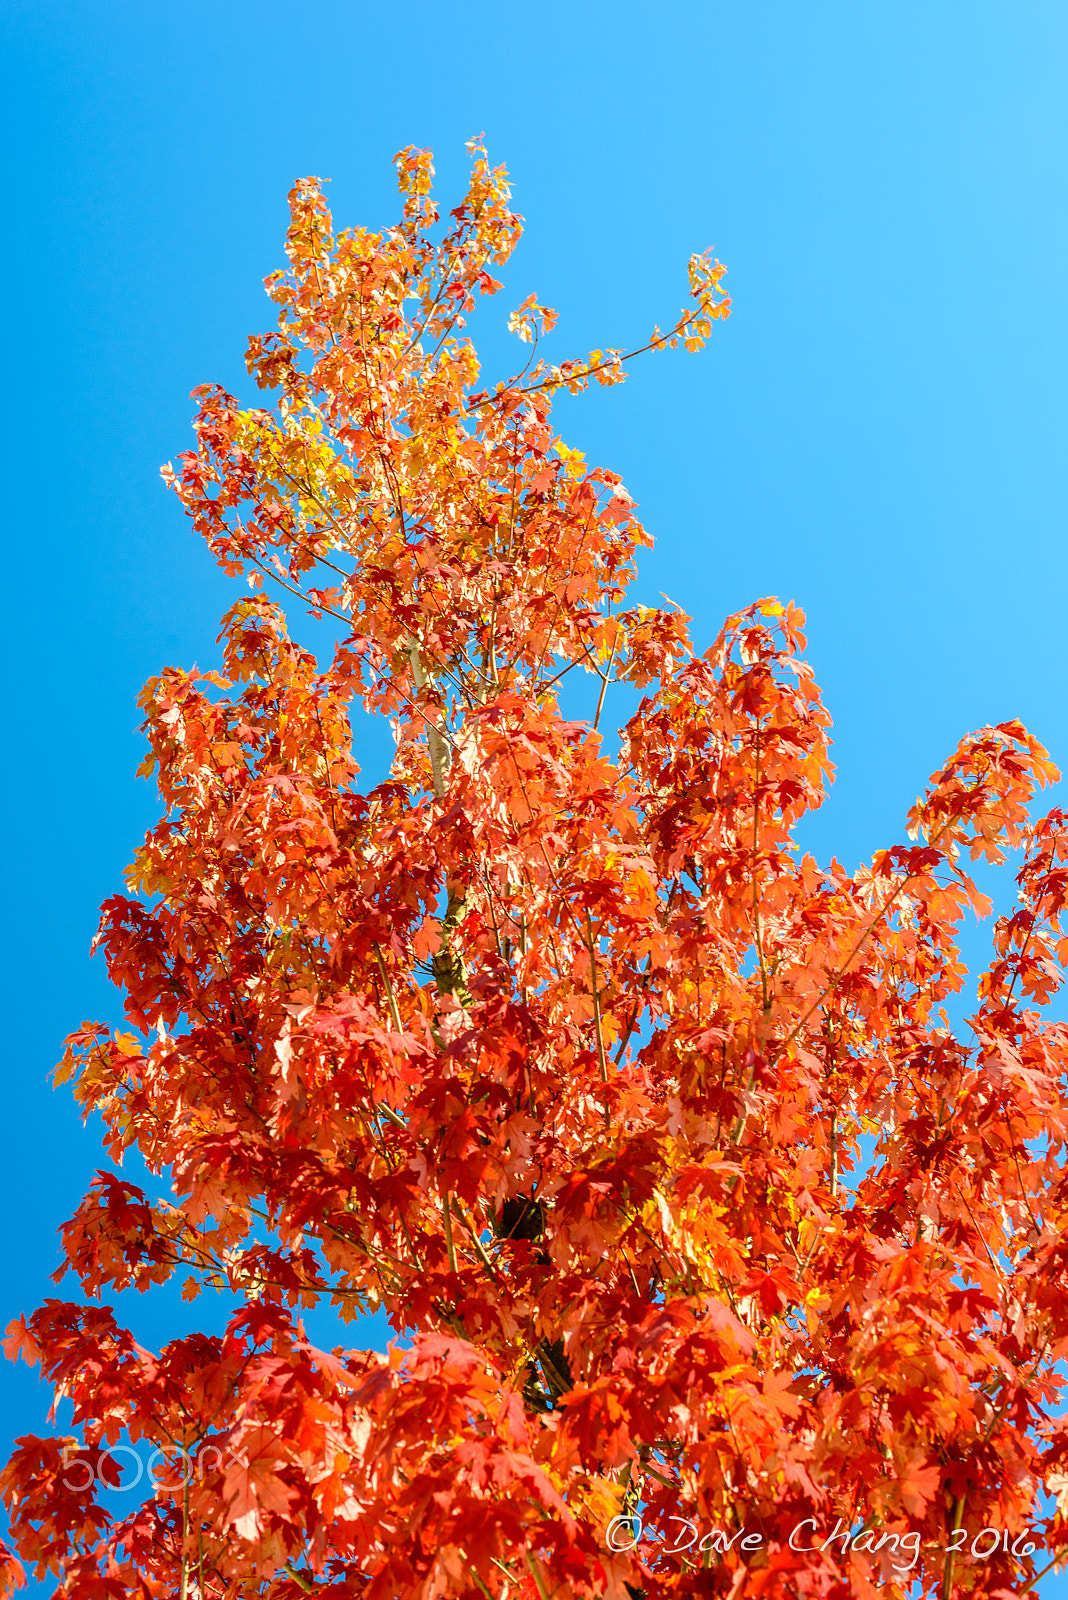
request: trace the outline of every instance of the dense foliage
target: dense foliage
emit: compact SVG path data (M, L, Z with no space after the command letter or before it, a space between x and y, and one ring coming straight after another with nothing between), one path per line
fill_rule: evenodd
M509 324L533 349L523 375L487 389L463 323L520 237L505 178L477 145L467 198L439 228L425 152L398 157L404 216L391 230L335 232L317 179L292 190L287 271L268 279L279 331L250 341L248 367L274 407L248 410L216 386L198 390L197 447L165 475L224 569L250 587L224 617L222 674L167 670L144 689L145 730L164 808L98 934L134 1032L86 1026L72 1037L58 1075L103 1122L112 1164L134 1145L153 1173L173 1175L173 1204L156 1203L109 1167L62 1230L64 1265L86 1298L49 1302L10 1330L9 1349L41 1364L80 1436L21 1439L2 1480L17 1550L68 1597L553 1597L1023 1593L1066 1527L1044 1497L1068 1487L1059 1366L1068 1348L1065 1026L1041 1011L1062 980L1068 827L1060 812L1032 823L1027 805L1055 769L1023 727L1009 723L966 738L908 817L909 837L854 874L799 852L793 830L826 792L829 720L805 662L801 612L767 600L730 619L710 649L695 655L681 613L625 603L644 533L620 479L563 445L549 420L554 392L622 380L621 350L552 366L537 357L553 314L530 298ZM100 1297L174 1276L242 1298L225 1331L142 1349ZM1023 847L1018 909L995 923L995 954L963 1036L941 1007L966 979L955 935L964 913L990 911L963 864ZM389 1354L312 1347L299 1316L322 1300L349 1316L383 1307L400 1337ZM728 308L718 262L693 258L690 309L649 344L699 347ZM387 782L360 793L348 713L354 701L392 720L397 753ZM158 1455L154 1495L123 1521L101 1505L121 1438ZM292 639L266 581L338 624L330 669ZM614 756L597 728L611 681L643 691ZM589 721L562 716L558 685L575 667L593 674Z

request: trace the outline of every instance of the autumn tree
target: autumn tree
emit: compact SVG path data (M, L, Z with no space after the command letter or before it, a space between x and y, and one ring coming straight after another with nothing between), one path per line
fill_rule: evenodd
M21 1439L1 1479L17 1552L69 1600L139 1597L571 1600L576 1597L1020 1595L1068 1538L1068 1434L1059 1409L1068 1336L1065 1026L1045 1014L1067 954L1068 818L1027 809L1054 766L1016 722L966 737L907 817L908 835L854 874L800 852L793 832L826 793L829 721L805 661L801 612L766 599L735 616L699 655L678 609L626 604L644 532L619 478L563 444L550 421L554 394L623 380L622 350L546 365L538 348L555 317L531 296L509 320L532 354L520 377L486 385L463 323L520 236L505 177L476 142L468 194L440 227L426 152L397 158L403 217L392 229L335 231L317 179L293 188L287 270L267 279L279 329L249 342L248 370L274 404L252 409L214 385L197 390L196 448L163 474L241 594L222 620L222 672L165 671L144 688L145 734L164 809L97 935L133 1032L86 1025L71 1037L57 1076L104 1125L109 1161L62 1232L63 1266L79 1297L51 1300L9 1330L9 1351L41 1365L76 1434ZM105 1299L172 1279L239 1297L225 1330L142 1349ZM1019 903L993 926L994 953L967 1023L954 1032L942 1005L966 984L956 933L967 910L990 914L965 865L1019 851ZM689 309L645 347L699 347L728 310L718 262L691 260ZM312 1347L301 1311L323 1302L348 1319L382 1308L398 1336L389 1353ZM120 1520L101 1503L120 1438L166 1461L150 1499ZM392 721L397 750L387 780L361 793L349 719L354 703ZM333 619L338 641L328 668L290 635L284 610ZM644 694L615 746L598 729L610 683ZM116 1170L133 1146L175 1198L156 1202ZM587 720L564 717L559 687L576 668L591 687Z

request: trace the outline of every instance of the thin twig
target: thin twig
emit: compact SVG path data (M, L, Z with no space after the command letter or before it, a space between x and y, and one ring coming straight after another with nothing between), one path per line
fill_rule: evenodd
M602 1032L600 1006L598 992L598 975L594 939L590 914L587 907L586 917L587 943L591 967L591 990L593 1005L597 1054L602 1083L607 1087L608 1079ZM604 1115L606 1128L610 1125L610 1115L607 1097L604 1106Z

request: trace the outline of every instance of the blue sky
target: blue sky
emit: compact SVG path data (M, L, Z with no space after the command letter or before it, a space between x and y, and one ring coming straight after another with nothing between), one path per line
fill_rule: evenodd
M760 1L680 0L468 5L188 0L179 5L7 0L0 15L7 226L4 356L7 564L4 827L9 895L4 957L8 1125L2 1208L9 1221L2 1320L40 1302L56 1259L55 1230L78 1201L98 1160L96 1139L46 1081L66 1033L87 1017L116 1017L117 1004L88 948L98 911L156 813L151 788L135 778L139 685L166 663L212 662L217 619L233 592L160 484L157 467L190 444L191 387L212 379L245 393L244 339L271 324L261 278L281 264L287 190L298 175L323 175L339 222L387 224L395 213L391 158L406 143L432 147L447 204L463 184L466 139L484 131L492 159L507 164L528 230L488 322L490 352L504 359L504 313L532 290L560 311L557 354L638 343L682 305L688 253L711 246L726 264L736 311L702 355L647 358L624 385L558 408L568 442L621 473L656 538L640 587L683 604L703 647L727 612L769 592L798 601L810 615L810 654L835 722L837 785L807 842L851 866L901 836L904 811L966 730L1018 716L1068 765L1064 646L1068 289L1068 14L1061 0ZM42 1391L24 1371L0 1368L5 1433L42 1428ZM131 1313L146 1340L195 1324L198 1310L165 1303ZM363 759L372 781L386 745L370 738Z

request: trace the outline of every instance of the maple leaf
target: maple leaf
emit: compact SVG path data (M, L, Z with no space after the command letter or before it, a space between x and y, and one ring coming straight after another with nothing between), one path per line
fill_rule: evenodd
M0 1540L0 1596L9 1595L17 1589L25 1586L26 1579L23 1567L4 1542Z
M8 1325L4 1341L4 1352L7 1359L14 1361L21 1357L29 1365L35 1365L41 1360L42 1350L28 1327L24 1317L19 1317Z
M232 1457L224 1472L223 1491L226 1502L226 1522L240 1538L252 1541L264 1530L264 1512L274 1512L284 1517L298 1496L298 1491L284 1482L277 1472L285 1457L276 1440L262 1429L251 1432L241 1431L232 1442Z
M902 1502L908 1512L922 1517L929 1502L938 1494L941 1484L941 1471L937 1465L924 1465L921 1457L898 1466L897 1481Z

